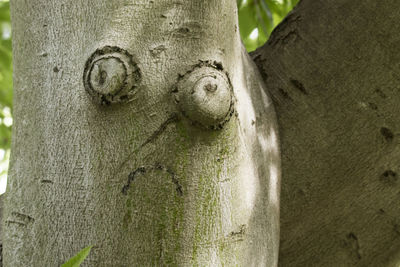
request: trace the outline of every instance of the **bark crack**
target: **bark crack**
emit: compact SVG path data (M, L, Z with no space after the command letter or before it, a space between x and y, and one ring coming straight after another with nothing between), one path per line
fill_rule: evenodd
M232 231L227 235L218 239L207 242L201 243L200 246L205 247L211 247L215 245L216 244L225 244L225 245L233 243L241 242L245 240L246 233L247 229L247 225L245 224L241 224L243 225L240 225L238 230L236 231Z
M11 211L11 218L5 221L8 224L6 225L15 224L22 226L26 226L29 224L34 222L34 218L28 215L18 212L13 211L12 213Z
M292 85L296 88L302 93L305 95L308 95L308 93L303 84L299 81L295 79L291 79L290 81Z
M361 249L358 238L355 234L351 232L347 236L347 244L353 255L359 260L362 258L361 251Z

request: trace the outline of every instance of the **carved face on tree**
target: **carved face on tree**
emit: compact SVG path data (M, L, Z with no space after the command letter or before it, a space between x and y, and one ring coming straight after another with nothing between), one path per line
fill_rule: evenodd
M59 99L57 109L50 105L46 111L46 119L59 116L70 119L45 127L46 135L55 135L73 148L66 156L60 148L42 148L41 155L52 155L46 161L35 163L67 170L42 179L54 181L58 191L65 195L64 203L75 205L70 188L85 191L85 215L79 208L73 222L91 229L78 237L98 247L92 250L93 263L123 266L135 266L139 261L142 265L211 266L262 266L276 264L278 249L278 223L279 155L274 111L259 74L241 45L236 16L236 2L228 0L194 1L121 1L92 1L86 10L70 10L62 5L55 4L64 17L79 18L73 33L64 29L53 49L70 51L69 57L60 63L58 72L53 72L51 87L58 90L42 91L42 103L51 98ZM34 229L50 234L60 230L50 223L38 223L42 228ZM52 210L40 210L40 220L49 220ZM60 157L73 160L72 166L60 166ZM47 192L38 195L46 203Z
M152 8L160 12L152 22L145 19L149 10L136 15L143 18L143 24L124 22L119 30L128 34L115 40L112 35L103 37L105 46L97 48L86 61L83 77L84 86L96 108L106 120L112 119L115 113L124 112L131 122L132 128L124 130L133 142L125 152L124 160L114 169L114 177L120 182L120 190L115 191L121 211L119 216L125 231L155 231L163 233L166 251L177 250L183 240L191 240L192 245L184 250L183 255L194 255L194 261L209 262L213 247L220 247L220 254L237 256L224 258L225 264L234 265L240 262L267 263L275 258L277 230L265 226L270 220L277 221L279 172L279 166L274 113L264 87L248 57L243 56L235 19L218 20L217 24L209 17L221 15L205 10L196 13L197 4L183 8L176 4L167 5L163 3L151 3ZM256 259L250 256L255 248L270 251L269 259ZM228 4L234 11L234 2L214 1L208 5L218 8ZM158 211L149 218L141 216L154 207ZM141 38L145 29L151 30L151 35ZM147 253L136 248L140 254Z

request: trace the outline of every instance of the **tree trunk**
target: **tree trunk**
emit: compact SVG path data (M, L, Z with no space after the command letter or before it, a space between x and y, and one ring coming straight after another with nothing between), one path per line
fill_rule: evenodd
M400 92L399 88L400 52L400 2L393 0L386 1L318 0L303 0L274 32L266 45L252 55L261 71L276 107L280 129L282 158L281 239L279 266L400 266L400 183L399 179L400 141Z
M94 245L85 266L275 266L277 262L279 227L279 193L280 167L275 112L255 66L242 49L238 32L236 0L181 1L170 0L156 1L145 0L129 1L76 1L18 0L11 3L14 63L14 116L12 153L4 217L4 266L58 266L84 247Z
M12 1L15 104L15 118L10 175L5 209L4 266L57 266L86 245L95 245L85 265L92 266L172 265L185 266L273 266L277 263L280 165L273 108L266 91L270 91L277 110L281 141L283 177L280 266L397 266L400 259L400 193L398 177L399 167L399 108L400 30L398 1L302 0L298 6L273 33L268 43L252 55L259 68L266 87L240 44L237 25L235 1L146 1L72 2L24 1Z

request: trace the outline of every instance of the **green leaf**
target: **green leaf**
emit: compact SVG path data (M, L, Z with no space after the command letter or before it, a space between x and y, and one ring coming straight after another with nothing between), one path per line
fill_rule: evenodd
M65 263L62 265L60 266L63 267L79 267L80 265L86 258L89 254L92 247L93 246L88 246L80 251L80 252Z

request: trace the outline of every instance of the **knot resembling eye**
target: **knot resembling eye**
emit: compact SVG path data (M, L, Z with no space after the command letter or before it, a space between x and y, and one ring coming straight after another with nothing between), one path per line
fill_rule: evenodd
M118 47L107 46L100 49L97 49L86 62L83 77L84 86L87 92L98 102L102 104L107 104L126 101L131 99L141 79L141 74L139 69L134 61L132 56L126 51Z
M196 125L211 129L221 129L225 123L229 120L233 112L233 99L232 86L226 73L211 65L206 64L196 68L192 71L185 74L179 81L174 91L176 101L183 115L193 122Z
M118 58L103 58L93 63L92 68L89 74L89 80L91 88L97 92L103 95L115 95L122 89L127 76L126 69L122 61Z

